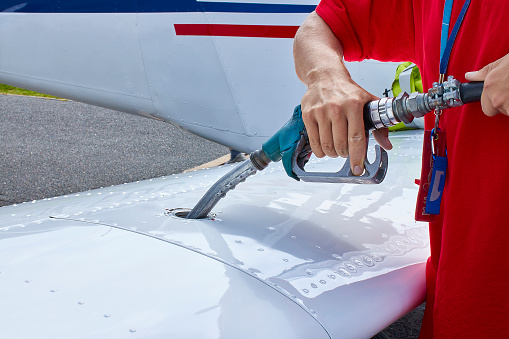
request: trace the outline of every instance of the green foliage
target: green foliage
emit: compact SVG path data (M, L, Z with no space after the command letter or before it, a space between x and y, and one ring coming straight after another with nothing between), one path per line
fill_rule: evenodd
M52 98L58 98L53 96L36 92L31 91L11 86L2 84L0 84L0 94L12 94L17 95L34 96Z

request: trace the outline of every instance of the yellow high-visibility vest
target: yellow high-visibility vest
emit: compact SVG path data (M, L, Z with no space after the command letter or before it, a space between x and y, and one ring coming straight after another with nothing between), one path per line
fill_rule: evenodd
M410 94L414 92L418 92L422 93L423 89L421 77L419 68L411 62L406 62L399 65L396 70L396 75L394 80L392 84L392 92L394 97L395 97L404 91ZM407 129L424 128L424 122L423 118L414 119L410 124L399 123L396 125L389 128L390 131Z

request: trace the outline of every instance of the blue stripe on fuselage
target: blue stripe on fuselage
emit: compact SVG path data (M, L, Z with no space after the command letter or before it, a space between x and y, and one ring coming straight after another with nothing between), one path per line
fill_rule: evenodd
M39 13L132 13L177 12L218 12L241 13L310 13L317 7L313 5L297 5L246 3L208 2L199 2L195 0L98 0L69 0L65 1L51 0L0 0L0 12Z

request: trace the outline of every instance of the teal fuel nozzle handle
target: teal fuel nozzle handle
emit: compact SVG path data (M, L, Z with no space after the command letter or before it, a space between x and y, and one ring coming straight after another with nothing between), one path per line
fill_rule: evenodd
M284 126L262 145L262 149L263 151L271 161L276 162L282 159L283 165L288 175L297 180L299 179L292 170L291 162L293 154L301 137L302 133L305 129L304 123L302 119L302 114L300 105L294 109L292 117Z
M262 145L262 149L271 161L276 162L282 159L284 160L285 156L292 148L295 149L296 144L299 140L302 132L305 128L302 118L301 106L300 105L295 108L291 118L284 126Z
M284 169L289 176L297 180L313 182L352 183L366 184L379 183L384 180L388 165L388 157L386 152L377 145L375 147L376 159L372 164L365 159L365 172L360 176L354 176L350 169L349 158L339 172L307 172L304 168L309 159L312 154L306 130L302 118L301 106L299 105L294 110L292 117L284 126L262 145L262 149L256 151L251 154L251 161L258 170L262 170L271 162L276 162L282 160ZM366 138L366 149L367 147L368 138Z
M292 171L292 156L296 149L298 143L305 128L302 118L302 114L300 105L295 108L291 119L278 131L268 140L263 144L261 150L254 151L250 156L251 161L258 170L262 170L271 162L277 162L283 159L283 165L287 174L291 177L297 180L300 180L298 176Z

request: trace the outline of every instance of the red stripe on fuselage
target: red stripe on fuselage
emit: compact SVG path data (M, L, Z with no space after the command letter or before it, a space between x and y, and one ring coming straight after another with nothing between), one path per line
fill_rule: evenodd
M281 26L259 25L242 25L220 24L174 24L176 35L199 36L218 36L241 37L277 38L294 38L294 37L299 26Z

